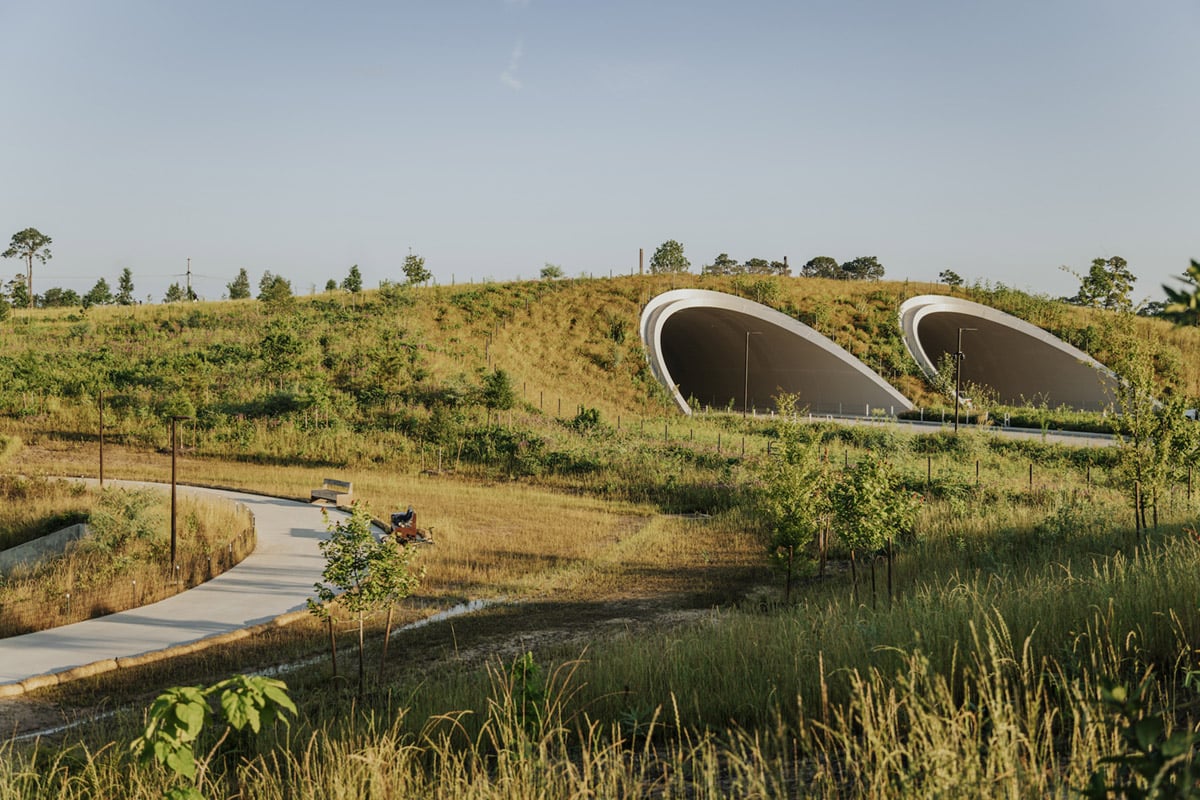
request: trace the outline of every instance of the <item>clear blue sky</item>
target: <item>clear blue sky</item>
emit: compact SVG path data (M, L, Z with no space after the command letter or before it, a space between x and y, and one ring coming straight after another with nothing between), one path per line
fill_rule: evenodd
M54 238L52 261L35 270L35 292L56 284L83 292L102 276L114 285L122 267L132 268L139 296L158 299L191 258L197 292L218 299L239 268L284 274L302 294L358 264L368 287L396 278L409 247L425 257L438 282L533 277L549 261L570 275L626 273L665 239L680 240L696 271L722 251L738 259L788 257L794 268L815 255L880 257L889 278L933 279L943 269L1053 295L1073 293L1079 284L1058 266L1084 271L1094 257L1124 256L1139 277L1134 296L1161 299L1160 285L1200 256L1200 7L1197 1L1019 0L1005 2L538 0L331 2L0 0L0 91L6 114L0 137L0 237L32 225ZM0 262L6 280L22 265Z

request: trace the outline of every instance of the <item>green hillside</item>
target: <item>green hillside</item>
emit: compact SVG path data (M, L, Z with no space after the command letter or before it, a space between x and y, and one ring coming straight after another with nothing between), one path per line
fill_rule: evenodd
M99 391L106 391L109 429L130 443L163 444L165 416L194 416L193 443L213 455L346 461L386 458L457 440L463 427L487 418L484 378L496 368L508 374L518 410L544 417L574 417L579 407L595 408L608 421L674 414L646 366L636 323L646 300L670 288L697 287L728 291L777 307L843 345L920 405L940 405L901 342L895 309L909 296L947 289L930 284L845 282L811 278L747 277L718 278L680 275L400 288L301 297L279 308L253 300L15 313L0 328L0 415L18 421L15 429L70 435L97 431ZM1020 316L1107 360L1106 333L1112 316L1000 288L968 290L966 295ZM1200 332L1174 329L1159 320L1139 319L1140 332L1153 346L1160 379L1192 396L1200 394ZM280 445L280 429L303 441L292 453ZM371 440L348 443L345 432L370 433Z
M662 290L691 286L729 291L768 303L829 335L920 402L938 403L900 344L896 307L930 285L679 275L329 293L274 306L248 301L16 314L0 327L0 467L24 487L26 475L95 474L100 390L104 390L108 475L164 481L169 473L168 416L184 415L185 480L301 498L327 474L354 482L354 494L377 512L412 504L436 531L418 594L394 606L396 626L473 600L492 603L473 613L397 634L385 652L382 613L367 626L365 685L344 675L358 648L354 625L305 619L209 650L80 680L34 695L71 718L119 708L117 714L63 734L63 744L12 745L0 763L0 785L17 797L160 797L179 782L128 755L154 692L282 666L300 712L291 728L219 742L203 791L210 797L615 797L1060 797L1085 784L1128 744L1099 700L1107 680L1148 686L1144 713L1177 731L1197 730L1195 675L1200 637L1196 470L1200 430L1172 416L1174 441L1151 437L1119 447L1077 447L980 431L912 433L884 421L855 426L720 413L682 418L649 375L637 331L642 304ZM1045 327L1103 357L1117 317L987 287L967 293ZM1152 347L1161 385L1196 391L1198 332L1137 319L1137 334ZM885 531L852 513L866 504L891 520ZM331 676L330 641L341 652L342 676ZM789 512L804 518L800 535L785 528Z
M497 409L535 419L573 418L580 407L594 408L608 422L675 415L647 367L638 334L639 311L649 298L670 288L701 287L740 294L773 306L810 325L852 352L920 405L940 404L904 348L896 322L896 308L907 297L945 288L928 285L756 277L711 278L677 275L408 288L392 286L355 295L339 292L300 298L278 307L252 300L17 313L0 326L0 415L14 420L14 430L82 434L97 430L99 393L106 393L109 430L129 443L163 445L165 417L194 416L189 441L203 452L242 458L263 457L345 463L410 456L424 447L450 446ZM1110 314L1076 308L1002 288L967 291L968 296L1021 316L1106 360ZM1191 395L1200 394L1200 332L1174 329L1159 320L1137 320L1142 335L1152 344L1161 381ZM515 405L483 391L494 370L505 372ZM347 433L367 434L366 441L345 438ZM290 434L298 446L282 444Z

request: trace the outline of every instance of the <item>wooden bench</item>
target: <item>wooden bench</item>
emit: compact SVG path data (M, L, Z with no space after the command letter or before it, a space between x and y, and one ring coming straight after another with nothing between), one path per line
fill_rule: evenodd
M325 478L321 488L312 490L310 502L326 501L338 506L348 505L352 497L352 483L332 478Z

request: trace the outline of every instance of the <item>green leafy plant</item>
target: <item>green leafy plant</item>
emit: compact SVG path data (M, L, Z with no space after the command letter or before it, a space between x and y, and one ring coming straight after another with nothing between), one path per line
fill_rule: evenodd
M1168 735L1166 721L1162 714L1149 713L1149 694L1154 682L1152 676L1148 676L1132 690L1127 685L1107 679L1102 680L1101 697L1104 710L1121 723L1120 736L1123 751L1100 759L1100 764L1117 766L1115 772L1103 767L1093 772L1088 785L1079 792L1090 800L1118 797L1134 800L1193 800L1200 797L1200 731L1177 730ZM1187 684L1195 684L1200 673L1193 672L1188 675Z
M1163 285L1163 289L1167 296L1167 303L1163 316L1173 321L1179 326L1200 325L1200 262L1193 259L1188 269L1181 277L1184 287L1178 288Z
M250 282L246 268L241 268L235 279L226 285L228 296L230 300L248 299L252 296Z
M1173 472L1185 464L1192 446L1192 423L1185 418L1186 400L1179 395L1165 395L1159 401L1150 346L1137 334L1132 314L1125 314L1114 320L1110 335L1119 345L1120 355L1111 363L1121 380L1116 400L1121 413L1117 422L1116 439L1119 460L1116 471L1118 481L1133 507L1137 531L1157 528L1161 498L1168 494ZM1153 515L1147 520L1147 510Z
M773 458L767 461L758 474L757 509L769 528L768 550L776 561L788 571L785 592L789 600L794 557L805 550L829 519L831 510L829 498L829 477L820 456L818 445L805 437L802 425L795 416L798 396L783 394L776 401L783 419L780 424L778 445Z
M490 410L496 411L512 409L516 402L516 395L510 378L507 372L502 369L497 369L484 375L480 392L480 401Z
M118 552L132 539L152 540L158 537L163 523L160 505L154 492L148 489L119 489L109 488L102 492L98 503L89 516L88 523L93 535L85 540L87 547L104 552Z
M684 254L684 246L676 240L668 240L659 246L654 253L650 262L650 270L651 274L682 273L687 272L690 267L690 263Z
M291 282L279 275L273 275L270 271L266 271L260 280L259 285L260 290L258 298L272 313L286 310L292 306L294 299Z
M401 308L410 306L416 301L408 285L385 279L379 283L378 296L385 305L392 308Z
M257 735L265 726L278 720L287 722L287 716L298 712L282 681L260 676L237 675L207 687L199 686L173 687L160 694L150 706L143 734L130 744L130 752L141 762L158 762L175 774L177 780L185 780L190 783L172 787L164 796L170 800L192 800L205 797L200 789L209 766L231 733L248 729ZM195 750L206 724L219 714L225 720L225 727L206 755L198 759Z
M364 679L364 624L368 614L409 595L419 583L424 573L413 566L416 548L405 547L393 538L376 539L372 531L372 516L365 504L355 501L350 517L330 525L324 511L331 535L318 545L326 561L321 581L315 584L316 598L308 600L309 611L318 617L329 618L331 604L336 600L356 616L358 625L359 655L359 690L361 695Z
M601 418L601 414L598 409L587 407L580 407L579 411L569 424L570 428L581 434L586 434L598 430L602 426Z
M906 537L912 534L920 499L905 488L892 466L873 454L869 455L847 470L833 483L829 493L835 527L843 541L851 551L852 579L857 586L856 554L861 553L872 554L871 564L874 569L874 556L885 550L890 560L892 541L898 537Z
M528 651L515 659L510 668L509 675L511 681L513 696L521 724L533 739L538 736L542 728L544 707L546 699L546 686L540 665L536 662L532 653Z
M24 294L24 298L29 307L33 308L34 298L32 287L32 265L35 258L44 264L52 257L48 246L53 243L50 237L31 227L13 234L9 248L2 253L0 257L7 258L18 258L26 261L27 273L27 280Z
M426 283L432 278L432 274L426 267L424 258L410 252L405 258L403 266L403 271L407 279L408 284L413 285L420 285Z

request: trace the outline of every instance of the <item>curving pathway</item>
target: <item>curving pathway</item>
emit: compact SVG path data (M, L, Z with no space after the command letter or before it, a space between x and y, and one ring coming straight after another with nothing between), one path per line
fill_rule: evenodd
M118 666L121 659L129 659L267 623L286 613L303 610L325 565L316 543L327 535L320 508L306 503L227 490L179 487L183 491L223 498L246 505L254 515L257 535L257 549L236 566L204 584L151 605L61 627L0 640L0 696L56 683L56 675L96 664L96 673Z
M254 515L258 541L255 551L236 566L204 584L148 606L35 633L0 639L0 697L58 683L62 673L91 674L155 658L149 655L219 636L234 634L270 622L290 612L303 612L325 565L316 543L327 535L320 507L301 502L228 490L180 486L180 490L227 499L247 506ZM1094 434L1069 434L991 428L995 435L1022 436L1079 445L1104 446L1113 444L1113 437ZM908 423L912 430L945 427L934 423ZM158 486L164 488L168 485L111 480L115 484Z

